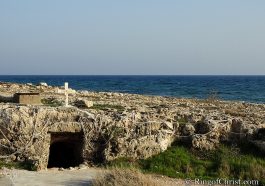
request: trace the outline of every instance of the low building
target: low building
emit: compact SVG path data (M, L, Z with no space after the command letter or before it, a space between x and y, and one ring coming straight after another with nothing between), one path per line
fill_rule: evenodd
M16 103L22 104L35 105L41 105L41 98L39 93L18 93L14 94L13 102L14 101Z

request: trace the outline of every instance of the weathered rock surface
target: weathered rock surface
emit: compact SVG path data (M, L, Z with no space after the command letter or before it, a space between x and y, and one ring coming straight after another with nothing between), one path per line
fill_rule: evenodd
M88 108L93 107L93 102L88 100L82 99L80 99L80 98L76 100L74 104L76 107L81 108Z
M0 155L7 156L19 161L28 160L32 161L39 169L45 169L47 166L52 133L73 133L82 132L84 137L84 146L82 151L82 155L85 161L89 162L102 161L109 161L122 157L135 158L146 158L159 153L167 149L174 141L179 140L189 142L193 148L204 150L211 150L217 147L221 143L227 141L237 142L239 140L259 141L257 146L263 149L265 139L260 136L265 127L265 105L236 102L206 100L186 99L169 98L156 96L146 96L129 94L80 91L74 91L74 93L69 95L69 100L73 107L65 107L47 104L42 106L25 106L9 103L0 103ZM43 99L48 100L51 98L59 103L64 102L64 96L63 91L58 92L59 87L26 85L6 83L0 83L0 94L10 94L20 91L26 92L39 90ZM84 107L76 108L76 102L81 100Z

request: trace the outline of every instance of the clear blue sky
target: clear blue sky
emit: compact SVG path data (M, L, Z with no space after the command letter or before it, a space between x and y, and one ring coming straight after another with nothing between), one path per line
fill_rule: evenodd
M0 74L83 74L87 75L104 74L152 74L156 75L163 74L180 75L187 74L226 74L243 75L256 74L265 75L265 0L259 0L181 0L135 0L131 1L121 0L100 0L94 1L82 0L0 0Z

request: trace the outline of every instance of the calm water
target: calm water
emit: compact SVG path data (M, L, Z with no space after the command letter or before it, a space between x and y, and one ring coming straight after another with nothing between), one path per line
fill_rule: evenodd
M112 91L126 93L131 93L151 95L169 96L191 98L207 98L212 91L217 92L218 96L219 97L225 100L237 100L260 103L265 103L265 76L0 76L0 81L24 83L31 83L36 84L40 82L45 82L51 85L62 86L64 82L69 82L70 87L76 89L81 90L104 91Z

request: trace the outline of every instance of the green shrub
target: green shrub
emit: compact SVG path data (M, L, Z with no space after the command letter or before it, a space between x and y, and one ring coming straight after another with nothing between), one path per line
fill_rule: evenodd
M41 100L41 102L44 106L45 105L53 107L56 107L63 106L63 103L55 98L45 98Z

